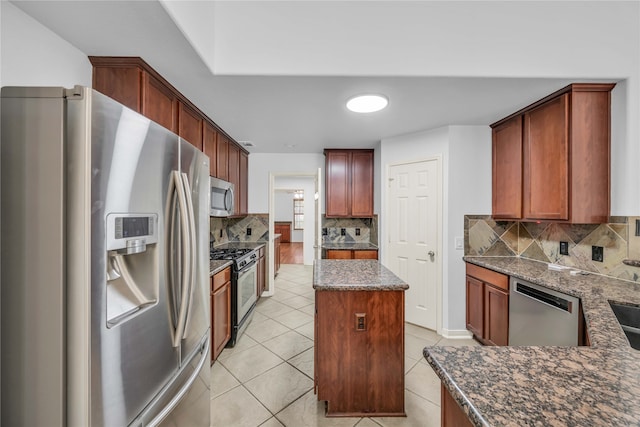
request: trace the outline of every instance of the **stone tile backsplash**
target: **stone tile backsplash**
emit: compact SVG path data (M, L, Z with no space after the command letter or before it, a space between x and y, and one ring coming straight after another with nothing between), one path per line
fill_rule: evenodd
M322 228L327 230L327 235L323 236L323 243L369 243L378 244L378 237L377 233L378 227L378 219L376 215L374 218L329 218L323 217L322 222ZM360 235L356 234L356 229L360 229ZM345 236L340 232L345 229Z
M214 246L234 241L245 242L268 241L268 214L252 214L242 218L228 218L210 217L210 241L212 241ZM247 234L247 228L251 228L251 235Z
M465 256L517 256L549 263L554 263L630 281L640 282L640 268L622 264L625 259L640 259L640 237L635 235L637 217L611 217L608 224L577 224L543 223L512 221L495 221L490 216L466 215L464 219ZM604 261L600 262L592 260L592 246L601 246L604 250ZM568 255L560 255L559 246L560 241L568 242Z

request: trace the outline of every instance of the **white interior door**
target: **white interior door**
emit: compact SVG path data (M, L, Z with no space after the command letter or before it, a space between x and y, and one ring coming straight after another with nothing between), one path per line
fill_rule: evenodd
M441 288L439 271L441 258L438 249L439 216L440 194L439 159L389 166L388 226L389 234L388 257L388 268L410 285L405 296L405 311L406 321L437 331L438 321L438 296Z

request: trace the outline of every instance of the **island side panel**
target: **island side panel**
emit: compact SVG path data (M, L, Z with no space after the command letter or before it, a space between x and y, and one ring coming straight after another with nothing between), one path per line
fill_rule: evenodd
M404 400L404 291L377 291L368 293L369 297L367 313L371 313L371 318L368 325L369 333L368 349L369 409L379 415L400 416L405 415Z
M354 414L365 413L367 408L367 331L356 331L356 318L355 313L367 313L368 292L354 291L316 291L316 297L318 337L316 341L317 349L317 359L318 399L327 401L327 415L348 416Z

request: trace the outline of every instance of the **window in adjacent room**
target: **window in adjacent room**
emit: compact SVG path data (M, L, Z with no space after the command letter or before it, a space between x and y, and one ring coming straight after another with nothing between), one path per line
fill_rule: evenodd
M294 229L297 230L302 230L304 222L304 190L297 190L294 192L293 207Z

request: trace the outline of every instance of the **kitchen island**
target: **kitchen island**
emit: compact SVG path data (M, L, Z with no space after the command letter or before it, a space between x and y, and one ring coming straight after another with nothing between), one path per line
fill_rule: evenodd
M409 286L376 260L321 260L314 261L313 284L316 296L314 357L314 388L319 400L327 401L326 416L405 416L404 405L404 292Z
M619 426L640 425L640 352L631 348L609 305L609 301L640 305L640 284L593 274L572 276L567 272L550 271L545 263L514 257L465 257L465 261L580 298L582 304L591 347L426 347L424 356L442 381L443 407L443 419L448 396L459 406L473 426L512 426L532 425Z

